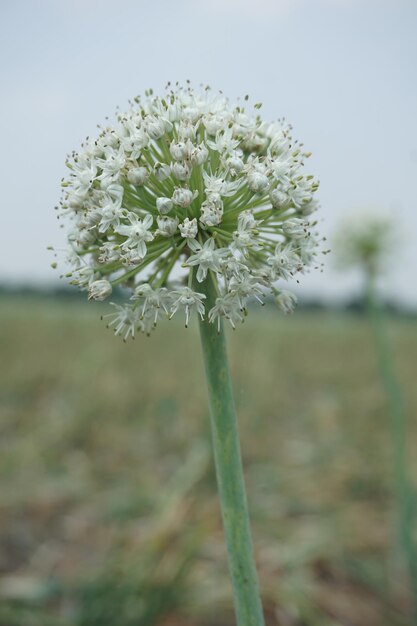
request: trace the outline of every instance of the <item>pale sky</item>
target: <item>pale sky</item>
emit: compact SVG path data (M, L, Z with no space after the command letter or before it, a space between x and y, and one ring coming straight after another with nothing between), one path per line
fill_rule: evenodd
M0 0L0 62L2 93L0 97L2 205L2 233L0 251L0 282L35 284L56 280L57 274L50 269L51 256L45 249L48 244L63 245L64 237L58 227L53 208L59 199L66 153L79 146L80 141L131 97L152 86L157 93L170 80L209 84L233 99L249 93L255 101L263 102L262 115L271 120L284 116L294 125L294 133L313 154L308 169L320 178L320 229L330 237L336 226L350 214L358 216L370 209L393 215L403 236L391 271L385 280L385 290L398 300L417 305L417 190L417 0L406 0L156 0L145 2L139 0ZM360 285L357 275L337 275L329 254L323 273L313 273L303 279L297 293L326 298L351 296Z

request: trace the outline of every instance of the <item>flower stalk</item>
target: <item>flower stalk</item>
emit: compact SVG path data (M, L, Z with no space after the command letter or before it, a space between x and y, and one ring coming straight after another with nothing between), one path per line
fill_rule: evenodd
M264 621L257 574L253 555L251 535L241 456L238 430L230 375L229 370L224 329L221 322L219 329L205 318L200 320L200 331L208 390L210 409L212 440L217 480L227 551L230 575L232 580L237 626L263 626ZM205 280L197 286L205 294L208 307L214 306L217 295L210 273Z
M402 393L394 371L393 360L385 323L384 314L375 289L375 280L372 272L368 272L366 290L366 299L368 314L373 334L382 384L385 390L389 410L394 462L394 485L396 493L398 512L398 540L407 566L412 602L412 624L417 625L417 548L414 541L412 529L415 516L415 503L413 490L408 477L406 444L407 438L407 426L406 413Z

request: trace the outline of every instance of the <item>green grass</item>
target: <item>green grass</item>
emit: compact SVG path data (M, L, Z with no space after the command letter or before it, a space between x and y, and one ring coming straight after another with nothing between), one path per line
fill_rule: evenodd
M184 625L227 626L233 624L232 602L210 449L205 387L197 326L186 331L178 320L165 323L149 338L141 336L125 345L98 320L106 305L11 297L0 300L0 436L0 626L100 626ZM289 319L268 308L250 315L245 325L228 335L257 560L269 625L301 626L406 626L409 602L404 566L395 546L395 518L389 426L369 330L365 318L331 313L297 313ZM417 321L392 319L390 331L410 418L417 413ZM409 445L413 477L417 472L417 423L410 419Z

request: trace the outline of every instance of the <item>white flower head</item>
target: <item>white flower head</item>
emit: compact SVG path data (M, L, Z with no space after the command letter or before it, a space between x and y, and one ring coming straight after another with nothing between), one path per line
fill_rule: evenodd
M306 221L318 206L315 196L319 183L302 169L308 154L301 152L301 145L292 139L291 128L280 122L269 123L261 119L256 105L253 111L246 104L236 106L221 94L215 94L208 88L200 92L188 87L169 87L161 98L148 91L143 98L135 98L130 108L100 130L97 137L88 140L68 158L69 177L62 183L61 215L67 219L72 282L88 292L90 298L100 300L107 298L117 284L133 291L132 300L115 306L108 326L125 339L133 337L138 329L148 334L162 317L184 311L187 325L193 311L217 325L224 318L234 327L246 317L246 301L252 297L262 303L267 295L276 295L280 307L287 312L295 305L295 297L281 288L280 282L291 280L315 263L319 245L317 235L311 229L315 222ZM218 298L209 311L202 287L207 280L214 281Z
M392 264L401 241L401 235L396 218L378 210L378 212L360 210L357 214L351 215L341 222L334 236L334 246L337 251L336 264L340 270L350 269L356 267L373 279L383 272L387 272ZM309 253L304 249L303 254Z

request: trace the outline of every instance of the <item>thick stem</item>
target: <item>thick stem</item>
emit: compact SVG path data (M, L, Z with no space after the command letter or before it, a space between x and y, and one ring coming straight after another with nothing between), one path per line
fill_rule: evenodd
M381 305L376 294L373 276L369 276L367 286L367 308L373 332L381 378L386 393L390 417L394 462L394 477L398 511L398 530L399 540L408 570L413 609L413 624L417 626L417 550L413 536L413 525L415 514L415 504L413 490L408 477L406 448L407 434L406 413L401 390L395 375L392 356L382 310Z
M212 438L219 495L228 556L229 568L233 588L236 617L238 626L263 626L264 621L256 569L254 561L240 449L238 430L226 350L225 334L222 325L219 332L216 324L208 324L207 315L205 320L200 321L200 331L208 389L210 407ZM209 275L203 284L194 283L195 290L206 294L205 304L207 312L214 306L216 295L214 285Z

